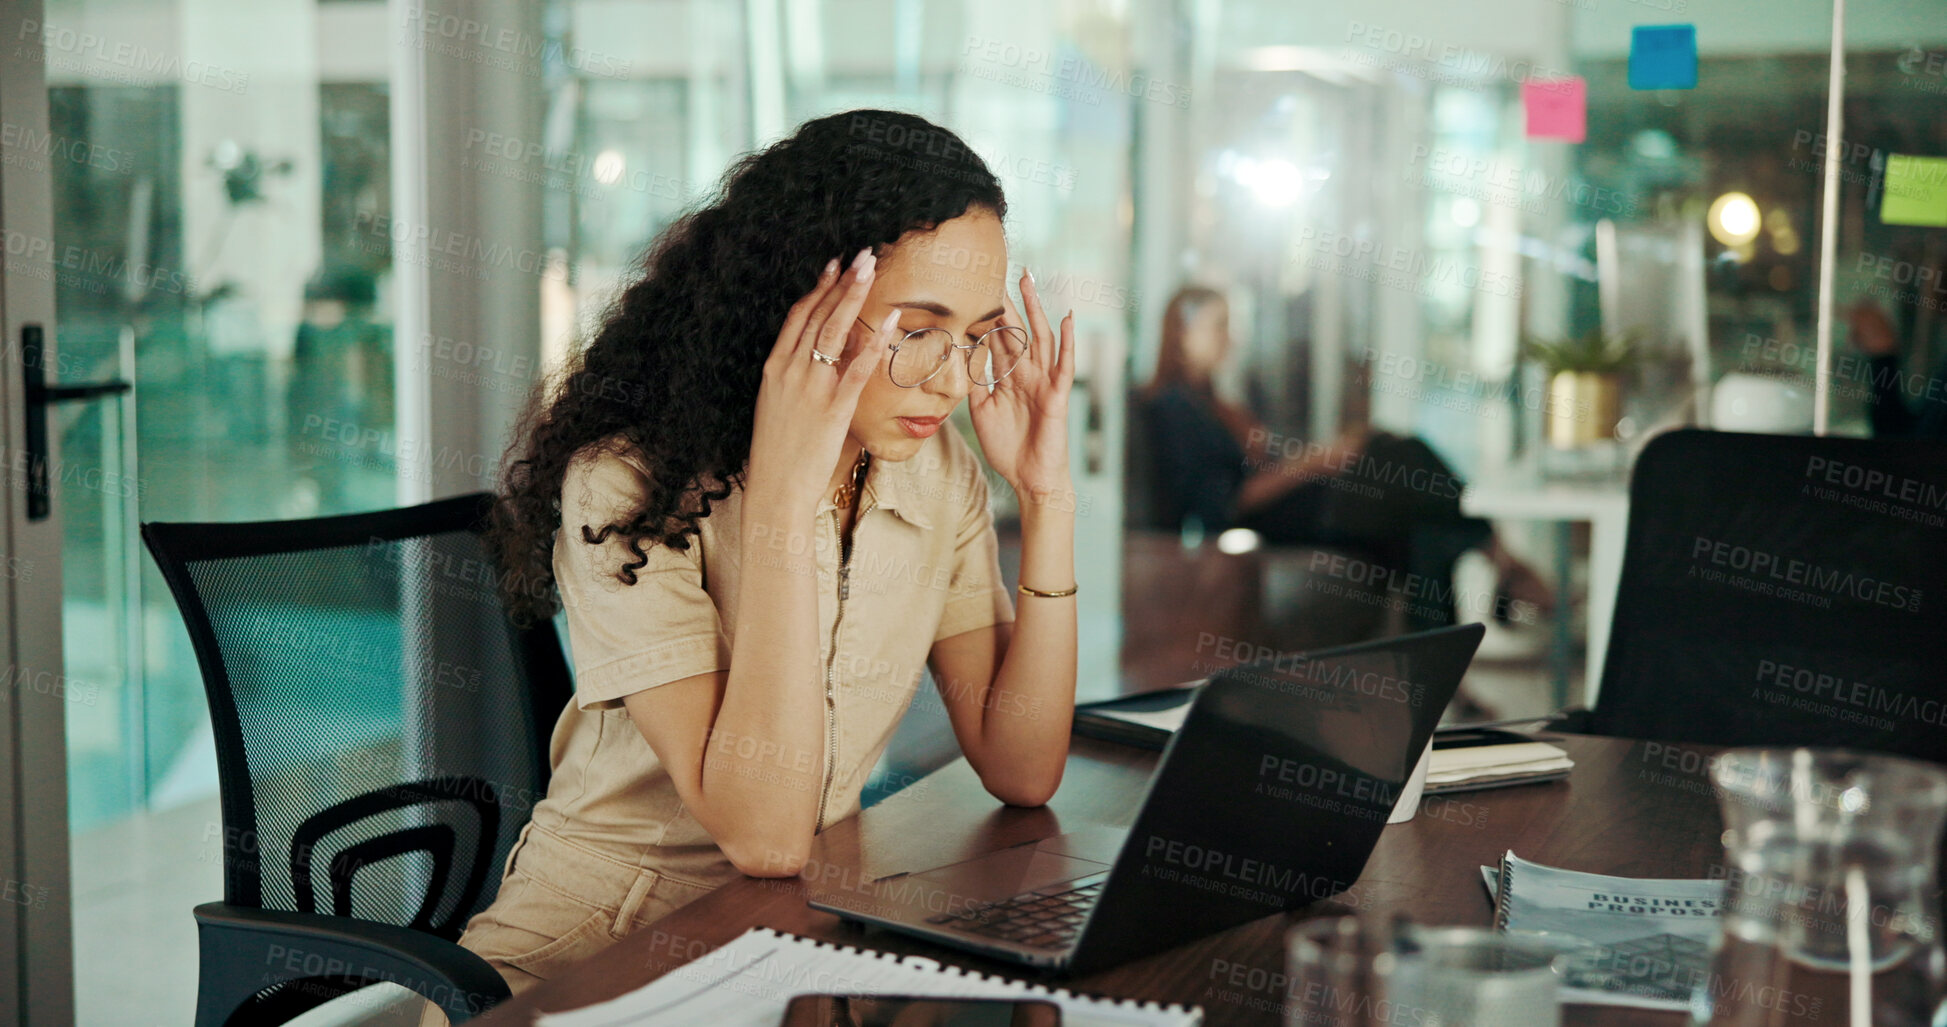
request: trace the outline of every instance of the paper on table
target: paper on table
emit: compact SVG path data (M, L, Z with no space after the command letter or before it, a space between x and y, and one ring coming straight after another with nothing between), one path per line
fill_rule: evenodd
M1538 777L1546 775L1558 775L1575 767L1571 759L1563 758L1558 760L1540 761L1514 765L1500 765L1464 771L1437 773L1429 770L1428 785L1445 785L1492 778L1498 780L1517 780L1524 777Z
M1566 758L1568 754L1561 748L1541 742L1527 742L1496 745L1468 746L1436 749L1431 771L1441 773L1486 769L1540 762L1553 762Z
M1091 711L1096 716L1114 719L1174 732L1180 728L1186 719L1191 703L1184 702L1179 705L1164 709L1154 710L1098 709Z
M1473 746L1435 750L1428 776L1428 784L1442 784L1488 776L1504 776L1521 773L1543 774L1571 769L1574 765L1565 750L1539 741L1501 745Z
M1039 998L1058 1004L1066 1027L1193 1027L1203 1021L1201 1008L1089 997L1034 983L983 975L916 956L905 957L822 943L765 928L752 928L733 941L621 997L581 1009L539 1016L536 1027L689 1027L700 1023L716 1027L777 1027L792 995L800 994L886 994L975 998Z
M1693 986L1710 975L1710 946L1718 934L1725 882L1720 879L1658 879L1626 878L1566 870L1523 860L1507 851L1502 865L1514 878L1504 883L1498 868L1482 867L1490 893L1496 897L1497 928L1503 931L1539 931L1587 942L1590 947L1563 957L1562 1001L1678 1011L1689 1009ZM1614 898L1629 895L1627 905Z

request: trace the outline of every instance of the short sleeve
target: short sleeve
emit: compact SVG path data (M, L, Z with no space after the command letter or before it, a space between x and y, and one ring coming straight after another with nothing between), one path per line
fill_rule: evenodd
M613 535L598 545L584 541L582 527L597 531L627 515L641 500L649 483L642 471L615 452L597 448L577 455L565 474L561 497L562 529L556 540L553 565L566 616L576 679L576 704L583 710L618 708L624 696L676 680L729 668L729 653L715 602L703 586L702 538L691 535L687 550L643 542L641 548L647 564L634 570L636 582L626 585L616 573L635 558L624 541Z
M969 450L962 450L967 459L965 477L953 494L966 497L956 524L949 597L934 636L935 642L955 635L1013 621L1015 613L999 567L999 547L990 507L988 485L980 463Z

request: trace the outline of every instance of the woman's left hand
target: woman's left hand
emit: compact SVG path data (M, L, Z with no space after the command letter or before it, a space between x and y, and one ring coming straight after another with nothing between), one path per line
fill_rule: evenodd
M1027 350L1015 368L991 390L975 384L969 400L971 419L988 464L1015 489L1023 504L1066 501L1072 491L1068 457L1067 407L1075 370L1072 310L1061 322L1059 341L1046 318L1031 276L1024 271L1019 282L1027 316L1025 324L1005 293L1003 324L1025 327L1031 335Z

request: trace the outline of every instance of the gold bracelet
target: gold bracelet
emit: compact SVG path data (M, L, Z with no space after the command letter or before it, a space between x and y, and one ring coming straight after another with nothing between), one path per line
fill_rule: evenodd
M1073 586L1066 590L1056 591L1043 591L1031 589L1023 585L1017 585L1017 591L1023 595L1048 598L1055 598L1071 596L1076 594L1078 590L1078 585Z

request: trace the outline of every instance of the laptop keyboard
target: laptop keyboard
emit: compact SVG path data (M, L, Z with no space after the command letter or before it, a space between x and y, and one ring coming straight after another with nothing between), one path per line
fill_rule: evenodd
M965 911L929 917L927 923L951 927L958 930L1040 948L1063 948L1075 939L1106 878L1106 873L1078 880L1090 882L1079 886L1073 880L997 902L972 906Z

